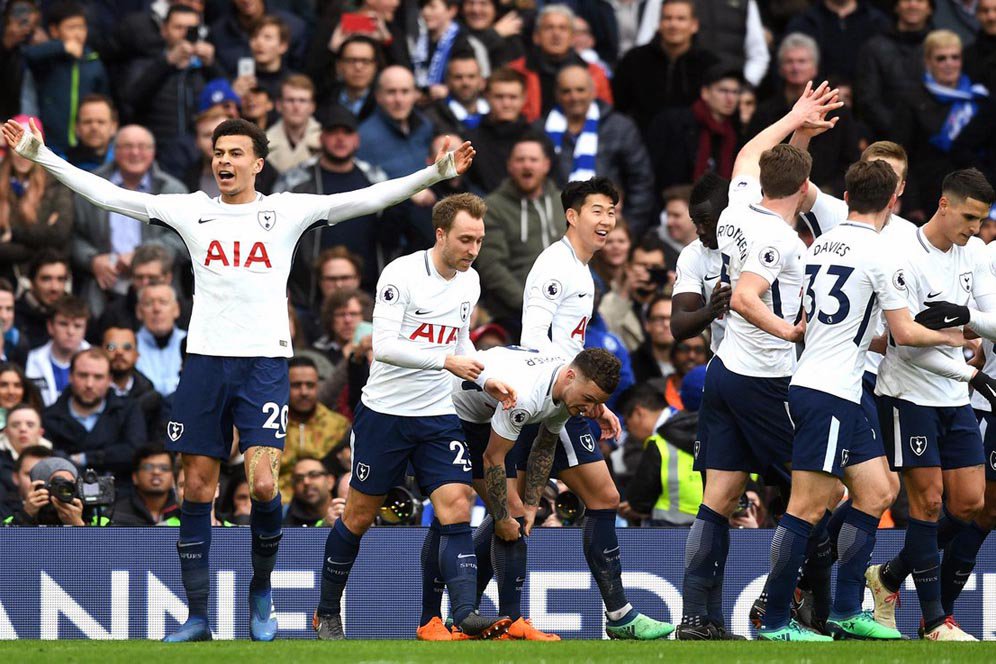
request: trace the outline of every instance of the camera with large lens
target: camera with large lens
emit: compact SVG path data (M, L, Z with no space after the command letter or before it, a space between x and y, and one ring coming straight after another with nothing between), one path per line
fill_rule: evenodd
M112 505L115 500L115 489L113 476L99 476L93 468L86 468L76 482L76 495L82 502L84 507L106 507Z
M76 497L77 484L72 480L61 477L53 477L44 487L52 497L63 503L72 503Z
M395 486L389 490L379 511L377 522L381 525L413 525L418 523L421 512L421 502L404 486Z
M558 494L555 503L555 508L557 516L565 526L576 525L580 519L584 516L585 510L585 506L579 497L574 493L570 491L564 491Z

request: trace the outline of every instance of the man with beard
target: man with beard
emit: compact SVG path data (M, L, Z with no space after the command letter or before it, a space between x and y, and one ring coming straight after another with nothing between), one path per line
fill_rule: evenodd
M355 158L360 145L360 136L356 117L343 106L335 105L321 111L318 116L322 129L320 137L321 153L285 175L275 190L324 195L356 190L384 180L387 176L381 169ZM362 258L364 265L378 266L376 245L379 214L366 215L302 236L292 270L289 285L292 303L296 306L307 308L317 301L319 287L313 267L322 250L341 245Z
M135 332L128 328L115 326L105 330L101 344L110 357L111 389L116 396L136 400L147 426L147 440L159 440L162 435L158 428L162 403L162 397L155 389L150 379L135 367L139 357L138 344Z
M68 259L53 250L43 250L37 254L29 269L30 288L21 295L15 303L15 316L20 330L26 337L30 349L45 344L50 338L47 326L53 305L65 294L70 272Z
M112 523L117 526L150 526L159 524L176 504L173 489L172 458L160 445L142 447L135 455L132 470L132 480L134 488L130 495L121 495L113 506Z
M319 374L314 361L306 357L295 357L288 362L290 387L288 407L287 437L285 443L284 460L279 478L280 490L285 500L296 497L299 489L296 478L299 471L294 463L309 459L318 459L327 465L334 463L332 453L346 438L350 425L346 418L330 409L318 401Z
M289 504L288 510L283 522L285 526L311 527L322 525L332 498L331 492L336 480L320 461L313 457L300 457L293 466L293 497Z

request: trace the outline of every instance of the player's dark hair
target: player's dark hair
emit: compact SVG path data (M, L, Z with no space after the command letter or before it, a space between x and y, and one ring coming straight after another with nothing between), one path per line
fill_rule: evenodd
M773 199L780 199L794 195L808 179L812 168L812 158L808 152L787 144L780 144L762 153L760 160L760 175L759 179L764 196Z
M728 199L729 181L712 171L706 171L694 184L689 195L689 214L692 219L693 223L702 225L717 221L721 213L728 205Z
M268 155L268 140L265 132L257 125L241 118L224 120L215 129L212 136L212 146L215 146L219 138L226 136L247 136L252 140L254 157L265 159Z
M169 463L172 468L173 457L160 443L149 443L137 449L132 458L132 471L137 472L142 462L149 458L154 456L165 455L169 458Z
M62 296L52 305L48 320L54 320L56 316L60 315L66 318L75 319L82 318L89 319L90 313L89 309L85 301L78 297L67 294Z
M620 380L621 362L610 352L601 348L590 348L582 351L574 358L572 365L582 374L591 381L600 389L607 394L611 395L616 389Z
M941 191L944 196L962 201L970 198L984 203L990 207L996 199L996 193L986 177L976 168L970 168L951 172L943 179Z
M487 211L487 206L484 200L476 195L468 193L462 193L445 197L434 205L432 211L432 221L434 229L442 229L445 234L449 232L458 213L463 211L476 219L483 219Z
M561 193L561 201L564 210L573 209L576 213L580 212L589 196L598 195L603 195L609 198L613 205L617 205L620 198L617 188L608 178L597 176L586 180L568 182Z
M97 347L92 347L76 352L73 356L70 363L70 373L74 372L76 364L79 358L83 357L87 357L98 360L103 360L110 368L110 356L103 348Z
M46 26L51 27L59 27L61 23L69 19L80 17L86 19L85 11L82 5L77 2L70 1L56 2L51 6L46 14Z
M29 458L42 459L52 457L54 454L50 448L40 445L33 445L25 448L21 451L14 465L14 474L18 473L21 469L25 461Z
M635 385L626 390L620 397L620 403L623 405L621 411L625 417L629 417L637 407L642 407L650 411L662 411L668 406L667 401L663 392L648 383L644 382Z
M880 212L888 207L898 184L898 177L891 167L886 162L879 159L874 159L870 161L860 161L853 164L849 167L845 175L845 187L849 211L861 214L872 214Z
M317 366L312 358L305 356L295 356L288 361L288 369L301 368L310 368L317 371Z
M38 272L44 267L54 264L61 264L65 266L68 272L70 268L69 260L62 254L52 249L44 249L37 253L30 264L28 273L29 279L33 281L37 276Z

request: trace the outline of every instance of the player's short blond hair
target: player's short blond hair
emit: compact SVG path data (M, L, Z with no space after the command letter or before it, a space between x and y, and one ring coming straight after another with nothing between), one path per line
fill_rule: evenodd
M860 157L860 161L871 161L877 159L892 159L903 164L901 179L906 181L908 173L908 156L906 151L900 144L890 141L875 141L863 151Z
M435 204L432 211L432 221L434 229L442 229L447 234L452 227L455 217L459 212L464 211L476 219L483 219L487 209L485 201L477 195L466 193L447 196Z

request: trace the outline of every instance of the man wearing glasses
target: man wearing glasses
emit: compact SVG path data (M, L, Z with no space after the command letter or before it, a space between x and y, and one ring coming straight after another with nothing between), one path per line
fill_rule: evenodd
M335 479L318 459L311 457L302 457L294 464L292 477L293 485L293 497L289 504L287 513L283 522L284 526L311 527L322 525L332 501L332 490L336 483Z
M112 526L144 526L157 525L176 503L173 487L172 460L169 454L160 446L147 446L136 452L132 469L132 480L134 488L130 495L121 495L115 503L112 518Z
M116 396L133 400L138 404L146 424L148 440L162 440L162 434L159 430L162 397L155 389L152 381L136 368L139 355L135 331L129 328L114 326L105 330L102 339L102 345L110 359L111 390Z

